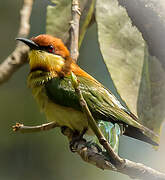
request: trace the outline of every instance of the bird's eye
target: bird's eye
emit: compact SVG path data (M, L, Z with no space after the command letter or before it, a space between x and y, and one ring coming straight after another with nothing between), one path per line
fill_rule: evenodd
M55 53L55 50L53 46L51 45L47 47L48 52L51 53Z

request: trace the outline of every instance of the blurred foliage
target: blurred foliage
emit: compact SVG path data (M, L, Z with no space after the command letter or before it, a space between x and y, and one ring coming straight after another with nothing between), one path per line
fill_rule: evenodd
M136 29L137 28L132 26L131 22L124 8L118 6L117 1L111 0L107 1L106 0L102 1L97 1L96 8L96 20L98 28L98 35L100 47L104 60L111 75L113 81L116 87L118 92L130 110L135 114L136 114L137 101L142 70L144 58L144 54L145 44L143 40L140 32Z
M16 134L12 132L11 127L16 122L21 122L27 125L33 125L47 122L45 118L39 111L32 97L31 93L26 86L26 78L29 70L28 66L24 66L17 72L14 75L10 81L0 87L0 118L1 122L0 131L0 179L7 180L27 180L46 180L44 179L53 180L55 179L68 180L102 179L107 180L112 179L117 180L121 179L128 180L128 177L120 174L109 171L104 171L100 170L95 167L83 162L77 155L69 152L67 139L61 135L60 131L57 129L47 132L30 134ZM100 51L96 31L97 29L95 24L89 28L81 46L80 50L79 65L96 78L114 93L116 93L115 88L104 63ZM6 0L4 1L0 1L0 26L1 40L0 47L1 51L0 62L2 62L6 56L8 56L15 47L15 37L16 37L19 25L19 11L22 6L23 0ZM160 170L165 171L164 163L165 159L164 153L165 151L164 134L162 134L160 147L157 153L153 151L148 144L126 137L121 137L119 153L123 157L137 162L141 162ZM34 4L31 20L31 31L30 36L35 36L42 33L45 33L46 15L46 6L51 3L47 0L36 0ZM158 51L164 52L163 44L161 45L164 36L162 34L162 26L157 25L154 29L149 30L160 35L159 41L155 38L150 45L150 47L158 47ZM145 18L145 10L136 15L136 19L138 18L139 25ZM161 84L165 77L159 76L153 76L152 78L159 77ZM136 4L132 8L132 12L138 12ZM153 22L153 16L148 16L148 21ZM156 63L153 66L161 67L162 61L160 63ZM135 0L130 0L131 5L135 1ZM161 72L159 67L157 72L157 73ZM129 1L129 0L124 0L123 3ZM159 0L159 2L163 2L164 0ZM155 58L152 62L156 62ZM150 72L154 72L152 68ZM159 105L159 97L157 102ZM143 68L142 73L145 72ZM158 37L156 34L154 37Z
M138 104L137 108L139 118L141 121L141 123L148 127L155 132L159 134L160 134L161 127L163 120L164 122L165 112L164 110L165 106L165 83L164 79L165 75L165 72L158 59L148 54L148 52L146 49L146 54L144 58L144 62L142 75L138 99Z
M126 8L128 14L131 19L133 24L141 31L143 37L147 44L148 49L145 49L145 53L141 83L140 85L137 109L138 115L142 123L151 129L160 134L161 125L164 120L165 98L164 93L165 95L165 84L164 80L165 74L165 52L163 48L161 48L165 46L165 38L164 34L165 28L165 4L163 0L138 0L140 1L132 0L124 0L126 1L119 0L120 5Z
M160 132L161 125L164 120L165 94L164 78L165 73L158 59L150 55L148 51L148 47L144 41L143 37L145 37L147 32L146 31L144 35L140 33L136 27L132 25L132 21L128 16L126 11L123 7L119 6L118 2L114 0L105 1L97 1L96 6L96 20L98 28L98 35L101 51L105 62L111 75L113 81L122 99L126 104L129 109L135 114L138 114L139 120L140 122L157 133L159 134ZM136 17L134 17L134 21L136 24ZM144 7L148 3L143 3ZM162 85L160 88L160 84Z
M71 14L71 0L51 0L53 4L54 5L49 5L47 8L47 18L46 33L61 38L65 44L68 44L69 42L69 34L71 26L72 15ZM87 28L91 20L94 10L95 4L95 0L81 0L80 3L80 8L81 16L80 23L80 27L79 44L81 44Z
M165 29L165 5L164 0L138 0L140 1L132 0L119 0L119 4L123 6L127 11L128 14L132 21L132 24L136 26L142 34L142 35L148 46L150 55L155 56L156 56L162 65L165 70L165 52L163 48L161 48L165 46L165 39L164 35Z

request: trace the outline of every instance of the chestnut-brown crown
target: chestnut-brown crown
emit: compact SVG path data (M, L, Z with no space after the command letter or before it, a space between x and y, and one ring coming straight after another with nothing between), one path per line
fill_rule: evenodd
M41 47L46 47L53 46L54 50L54 54L60 55L61 56L66 59L69 57L70 57L70 55L69 51L62 41L61 39L57 38L47 34L42 34L35 37L32 37L31 40Z

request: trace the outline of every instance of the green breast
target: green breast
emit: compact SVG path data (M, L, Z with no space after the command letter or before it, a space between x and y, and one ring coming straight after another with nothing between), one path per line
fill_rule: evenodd
M109 120L111 119L112 121L116 119L115 114L113 117L113 112L110 110L116 107L120 108L112 100L109 96L110 96L109 92L102 86L98 83L94 82L89 79L82 77L79 76L78 79L79 83L79 87L87 103L89 108L93 115L96 120ZM71 107L77 110L81 111L81 107L80 106L78 97L72 85L71 78L69 75L68 77L60 78L59 77L51 79L51 80L47 82L45 86L47 94L49 98L50 99L57 104L67 107Z
M62 78L56 77L58 78L54 78L47 82L45 86L47 94L50 99L57 104L67 107L71 107L77 110L81 110L81 108L79 102L78 96L76 94L71 82L71 79L68 77Z
M129 113L112 94L112 93L99 83L96 81L81 76L77 76L79 83L79 87L82 93L95 120L102 120L114 122L120 122L138 127L139 127L139 124L135 121L132 118ZM58 77L57 77L50 80L45 84L45 87L47 95L52 101L59 105L67 107L71 107L77 110L81 111L81 107L80 106L78 97L72 85L71 78L70 76L62 78Z

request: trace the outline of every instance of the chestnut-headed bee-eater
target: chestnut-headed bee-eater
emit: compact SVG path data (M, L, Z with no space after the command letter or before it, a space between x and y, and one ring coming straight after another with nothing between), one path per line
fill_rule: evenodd
M74 131L81 133L86 129L89 129L87 120L86 115L82 112L78 97L72 85L71 72L72 72L76 75L79 82L79 87L86 102L96 122L99 122L99 120L107 121L120 124L123 126L123 134L143 141L153 145L158 145L158 136L152 131L139 123L137 117L124 107L120 103L114 95L100 83L94 78L83 70L71 59L70 54L67 48L60 39L49 35L44 34L37 36L30 39L22 38L16 38L23 42L30 47L29 56L30 72L28 78L28 86L32 89L32 93L39 105L41 110L46 114L48 121L54 121L61 127L68 127Z

